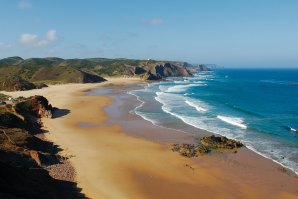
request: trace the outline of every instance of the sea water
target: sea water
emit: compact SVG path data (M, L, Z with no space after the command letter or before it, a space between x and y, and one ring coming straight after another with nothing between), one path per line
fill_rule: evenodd
M140 103L133 111L154 124L183 131L187 131L187 126L208 131L234 139L241 141L250 149L298 173L298 69L222 69L212 71L196 73L193 77L181 78L169 78L165 81L145 85L143 89L128 92L137 97Z

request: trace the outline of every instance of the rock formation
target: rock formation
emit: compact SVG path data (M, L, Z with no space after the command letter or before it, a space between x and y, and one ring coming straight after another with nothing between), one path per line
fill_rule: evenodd
M210 152L214 150L231 150L239 148L243 146L245 146L240 142L235 140L229 139L223 136L215 136L214 135L210 136L202 137L197 145L191 144L173 144L172 147L172 151L178 152L181 155L187 157L196 157L201 154L205 154Z
M29 98L20 98L19 101L12 105L8 104L4 106L0 106L0 192L0 198L8 198L12 199L23 198L44 198L48 199L55 198L83 198L82 195L78 191L75 183L58 180L51 177L45 168L48 166L57 165L62 162L60 154L58 156L59 148L52 143L35 136L35 132L31 129L36 129L41 132L40 126L35 122L39 121L31 118L51 117L53 109L53 107L49 104L47 99L41 96L34 96Z
M239 148L243 146L244 145L240 142L235 140L229 139L223 136L215 136L214 135L210 136L203 137L200 139L200 143L204 146L208 148L217 149L219 148L224 149L230 149Z
M16 91L29 90L34 89L37 87L34 84L26 80L25 80L18 76L10 76L12 77L8 77L1 83L2 85L0 86L4 89L2 90L11 91Z

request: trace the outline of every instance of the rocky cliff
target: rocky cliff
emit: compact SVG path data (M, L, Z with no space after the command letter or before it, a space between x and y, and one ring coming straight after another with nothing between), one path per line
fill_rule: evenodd
M81 198L82 195L78 191L75 183L57 180L51 177L45 168L51 165L60 163L62 157L57 153L61 150L52 143L37 136L44 131L40 128L42 125L40 118L45 117L51 117L55 109L49 104L47 99L41 96L34 96L29 98L20 98L14 103L10 102L0 106L0 192L0 198L45 198L49 199L56 198Z
M167 62L163 62L161 63L157 63L159 64L149 67L147 67L147 71L149 71L142 77L148 80L159 80L165 77L180 77L178 76L188 77L192 76L191 72L187 70L187 68L180 63L173 63Z

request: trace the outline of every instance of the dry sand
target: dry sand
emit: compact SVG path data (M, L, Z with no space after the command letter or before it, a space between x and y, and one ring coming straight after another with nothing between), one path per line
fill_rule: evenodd
M144 138L128 135L123 126L110 123L104 108L112 103L110 96L86 96L84 91L99 87L109 88L113 85L120 86L139 83L138 79L109 79L109 81L101 84L72 84L51 86L45 89L20 92L6 93L14 97L21 96L42 95L49 99L52 105L61 109L58 113L59 117L52 119L44 119L44 123L48 132L47 137L64 149L64 153L74 156L70 160L76 170L78 185L88 197L97 199L106 198L120 199L125 198L236 198L298 198L298 179L292 176L274 169L277 165L244 149L237 154L205 156L194 159L184 158L173 152L165 145ZM145 131L150 134L150 126L146 123L148 127L139 129ZM91 125L88 126L79 125L82 121ZM135 122L143 122L139 117Z

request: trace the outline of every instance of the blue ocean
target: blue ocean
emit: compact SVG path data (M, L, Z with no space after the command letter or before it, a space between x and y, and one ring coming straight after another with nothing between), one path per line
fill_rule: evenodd
M135 95L141 103L135 108L134 112L154 124L187 132L191 130L196 133L196 128L199 137L200 129L241 141L250 149L298 173L298 69L215 69L214 71L202 72L194 74L194 77L186 78L169 78L165 81L144 85L144 89L130 91L130 94Z

